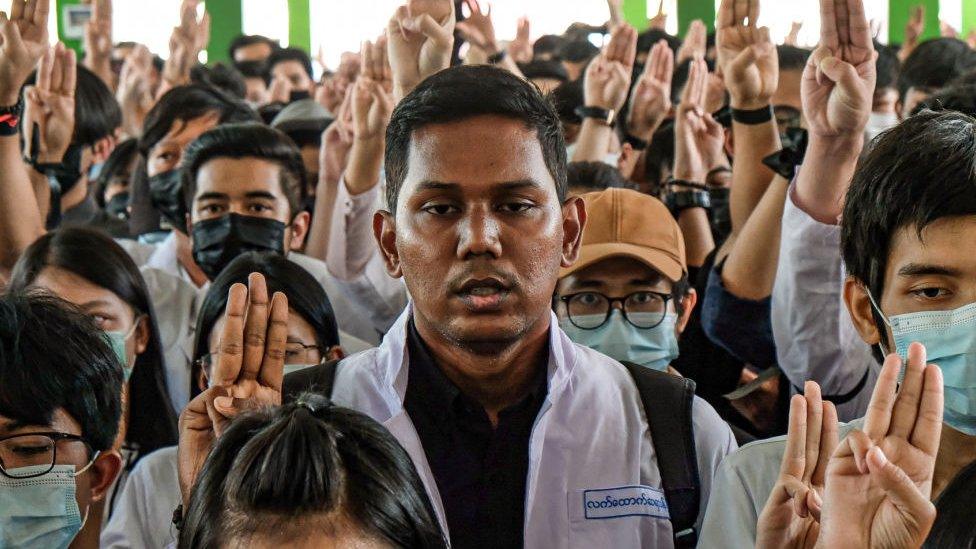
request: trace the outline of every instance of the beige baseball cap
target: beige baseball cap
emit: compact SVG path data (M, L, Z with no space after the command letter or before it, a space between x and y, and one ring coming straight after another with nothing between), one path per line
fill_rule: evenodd
M687 273L683 236L677 222L663 203L654 197L629 189L612 188L582 195L586 208L587 220L583 233L579 257L575 264L561 271L561 278L605 259L620 256L633 258L658 271L674 283Z

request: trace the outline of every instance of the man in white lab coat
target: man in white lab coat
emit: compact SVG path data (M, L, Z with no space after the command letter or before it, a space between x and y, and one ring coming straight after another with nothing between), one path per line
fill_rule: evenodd
M396 107L386 141L387 209L376 214L373 229L390 276L402 277L413 300L378 347L346 359L338 365L332 396L335 402L366 413L389 428L412 457L453 547L671 547L674 536L646 416L634 380L617 361L572 342L559 328L550 306L560 270L576 261L586 214L581 198L566 198L565 149L556 112L535 88L511 74L489 67L458 67L429 77ZM272 322L248 320L225 330L215 375L216 391L229 390L236 398L252 396L256 377L270 392L280 391L280 373L252 361L274 356L263 344L273 345ZM705 402L694 399L691 416L701 489L701 514L718 464L736 446L729 428ZM207 422L205 395L191 403L184 415L184 426L194 418ZM235 414L220 398L212 404L218 413ZM251 306L248 315L261 314L269 308ZM192 468L183 477L184 486L192 485Z

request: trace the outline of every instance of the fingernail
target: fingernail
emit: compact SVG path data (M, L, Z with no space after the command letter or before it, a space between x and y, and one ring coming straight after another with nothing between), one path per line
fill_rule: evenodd
M887 459L882 449L878 446L874 446L870 451L869 449L869 454L873 454L873 458L879 466L883 466L887 464Z

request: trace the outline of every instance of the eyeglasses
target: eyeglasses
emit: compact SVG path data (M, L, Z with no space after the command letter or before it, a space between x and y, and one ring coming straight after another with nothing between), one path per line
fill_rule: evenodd
M618 298L611 298L599 292L582 292L563 296L559 299L565 303L569 320L577 329L592 330L601 327L608 321L615 303L620 303L624 319L635 327L642 329L651 329L662 323L668 311L668 303L673 298L670 294L648 291L640 291Z
M21 479L38 477L46 474L52 470L56 464L58 443L62 441L82 442L85 446L87 451L87 456L93 456L93 449L82 436L57 432L44 432L42 433L28 433L15 435L0 439L0 473L9 478ZM26 473L19 473L14 470L28 467L32 469Z
M309 364L319 362L319 359L313 359L313 351L317 353L320 352L320 346L315 344L307 345L300 342L287 342L285 350L285 364ZM195 366L202 369L209 375L215 362L217 357L217 353L208 353L193 362Z

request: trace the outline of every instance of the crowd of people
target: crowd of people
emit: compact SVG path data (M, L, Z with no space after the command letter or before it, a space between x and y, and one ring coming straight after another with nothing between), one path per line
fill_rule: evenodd
M882 45L861 0L818 0L821 14L820 42L811 50L796 46L799 23L781 45L759 24L760 0L721 0L714 32L695 20L681 39L666 33L664 12L639 31L624 21L621 0L608 0L610 20L532 39L526 18L511 41L497 37L490 7L475 0L411 0L391 14L388 26L317 78L310 54L261 36L241 35L230 44L230 63L199 64L214 22L196 0L183 0L167 53L112 39L112 0L93 0L82 55L47 36L52 0L13 0L0 27L0 548L383 547L789 547L976 548L976 287L976 190L976 46L951 35L924 41L924 11L912 10L902 45Z

